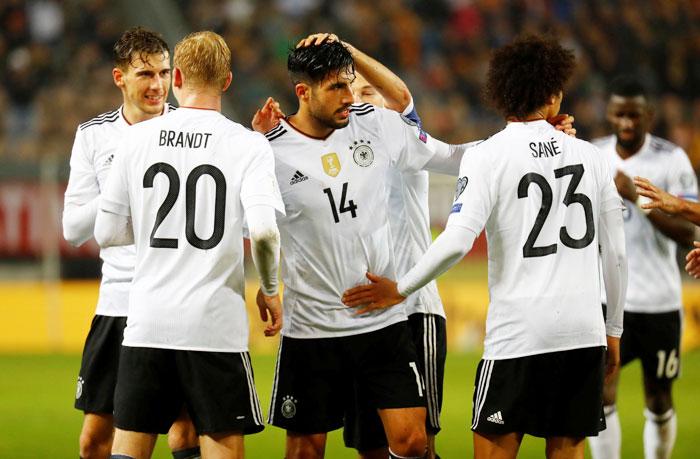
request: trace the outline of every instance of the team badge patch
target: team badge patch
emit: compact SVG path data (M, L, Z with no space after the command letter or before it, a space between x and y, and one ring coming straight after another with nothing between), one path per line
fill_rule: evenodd
M466 187L468 183L468 178L465 176L459 178L457 182L456 188L455 201L461 195L466 188Z
M298 401L291 396L284 396L281 408L281 412L284 417L288 419L293 418L296 414L296 404Z
M332 177L336 177L339 173L341 168L339 159L336 153L329 153L322 156L321 159L324 171L328 175Z
M369 145L363 144L355 148L353 154L353 158L356 164L362 167L367 167L372 164L374 159L374 155L373 151Z
M458 213L461 211L462 207L462 203L457 203L453 205L453 206L450 213Z
M79 377L77 382L76 395L76 399L79 399L82 395L83 391L83 387L84 381L82 377Z

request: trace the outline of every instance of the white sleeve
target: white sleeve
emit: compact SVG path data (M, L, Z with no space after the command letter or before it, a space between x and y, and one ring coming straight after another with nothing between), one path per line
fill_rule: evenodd
M456 264L470 251L478 234L464 227L454 225L446 228L444 232L440 234L413 268L400 279L397 286L398 291L402 296L406 297L423 287Z
M451 145L430 137L435 144L435 154L426 164L425 169L434 172L455 176L458 174L463 156L468 149L474 147L482 141L469 142L464 144Z
M97 215L95 222L95 238L98 244L103 248L115 246L132 245L134 242L132 223L130 217L116 214L104 210L100 210Z
M375 107L374 109L381 131L380 136L386 140L392 165L401 171L415 172L426 168L426 164L437 154L447 155L449 153L444 151L446 144L437 141L425 133L416 122L406 116L390 110Z
M257 205L262 205L271 206L281 213L285 215L285 210L281 195L275 174L275 164L274 155L269 143L260 133L254 133L255 138L251 145L251 157L250 162L244 174L241 189L241 201L243 206L246 211L250 208Z
M478 146L463 157L456 188L456 197L447 222L447 226L456 225L469 229L476 234L480 234L484 227L497 201L495 181L492 177L494 170L488 151Z
M64 196L64 206L62 220L64 238L72 245L77 246L81 245L92 237L97 207L98 198L100 193L96 172L92 163L92 154L86 140L84 131L78 128L75 137L70 160L70 172L68 184Z
M606 335L614 337L620 337L623 330L623 315L627 286L627 264L623 218L621 210L615 209L601 214L599 229L599 237L604 285L607 298L606 329Z
M673 153L672 160L670 166L667 170L667 192L683 199L694 202L698 202L698 197L697 178L690 161L686 153L682 149L678 148Z
M262 292L268 296L276 295L278 291L278 270L280 255L280 237L275 218L275 207L261 204L250 207L246 210L246 220L250 235L252 257L260 278Z
M126 167L130 156L124 142L122 142L115 153L115 158L112 164L104 189L101 194L99 209L114 214L125 216L131 216L130 207L130 201Z

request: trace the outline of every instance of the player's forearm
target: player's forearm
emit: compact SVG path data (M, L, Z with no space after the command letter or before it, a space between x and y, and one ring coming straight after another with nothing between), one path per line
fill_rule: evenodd
M681 199L681 206L678 215L684 219L696 225L700 225L700 203L693 202Z
M446 228L431 245L415 266L398 281L397 289L402 296L407 297L427 284L449 269L462 259L471 249L477 236L474 232L459 226L453 225Z
M267 296L277 295L279 286L278 271L280 255L280 237L275 218L275 210L272 206L257 205L245 210L250 234L252 257L260 278L261 290Z
M99 196L96 196L93 200L81 205L70 203L65 204L62 219L63 233L64 239L74 246L80 246L93 236L95 222L99 200Z
M411 102L411 94L406 84L396 74L379 62L353 46L351 44L345 43L353 58L354 62L355 70L362 74L369 83L378 90L385 100L386 104L386 108L402 113Z
M623 220L621 211L614 210L601 215L599 241L600 245L603 276L607 300L606 329L606 335L614 337L620 337L623 329L623 313L627 287L627 263Z
M693 224L689 221L683 215L673 216L661 211L654 209L647 216L654 227L667 237L682 245L688 246L692 245L695 230Z
M118 246L130 245L134 243L134 238L131 218L126 216L119 215L103 210L98 210L95 222L94 236L98 244L103 248Z

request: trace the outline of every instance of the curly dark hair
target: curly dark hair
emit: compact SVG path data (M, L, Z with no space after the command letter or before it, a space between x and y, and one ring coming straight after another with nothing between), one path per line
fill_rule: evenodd
M125 71L137 57L146 62L149 55L170 53L170 49L160 34L141 27L131 27L125 31L113 46L113 61L115 66Z
M301 82L310 83L318 83L334 72L338 73L349 67L354 72L354 62L351 53L342 43L336 41L334 42L325 42L319 45L290 49L288 57L287 68L291 79L294 84Z
M550 97L563 91L565 84L572 75L575 65L575 58L573 52L562 47L556 39L529 35L517 39L512 43L495 50L491 57L484 94L487 102L507 117L523 118L545 105Z

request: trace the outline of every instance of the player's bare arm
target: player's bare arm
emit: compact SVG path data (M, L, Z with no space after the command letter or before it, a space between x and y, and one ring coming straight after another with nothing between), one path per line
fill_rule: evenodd
M685 269L687 273L697 279L700 278L700 242L694 240L694 249L689 252L685 257L686 261Z
M697 225L700 225L700 204L682 199L667 192L651 183L648 179L641 177L635 177L634 182L638 194L652 200L641 204L642 209L657 209L671 215L679 216Z
M268 97L265 103L261 108L257 110L251 122L251 125L254 130L263 134L268 132L279 124L279 119L286 117L285 113L281 110L280 105L274 98Z
M626 200L636 204L646 213L649 220L659 231L676 242L683 245L689 245L693 242L694 230L693 225L681 216L675 215L670 215L656 206L646 208L640 200L640 196L647 196L638 192L634 181L628 176L619 170L615 177L615 184L620 195Z

